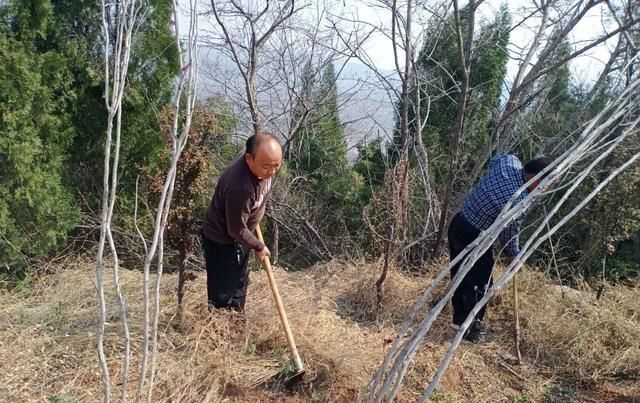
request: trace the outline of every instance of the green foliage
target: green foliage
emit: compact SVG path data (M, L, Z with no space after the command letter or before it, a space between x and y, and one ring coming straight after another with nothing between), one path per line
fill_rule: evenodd
M100 4L93 0L12 0L0 3L1 62L0 93L0 159L3 169L0 175L0 264L5 271L22 272L30 257L38 257L63 247L67 232L77 224L78 212L71 188L94 212L102 192L101 184L106 116L101 35ZM124 102L120 174L120 207L131 213L135 179L141 168L154 165L163 144L156 115L170 100L178 67L176 50L169 23L171 10L169 2L151 0L136 34Z
M584 254L579 258L583 276L589 279L601 272L603 259L608 258L608 264L605 268L605 276L618 279L638 276L637 256L638 236L640 232L640 177L640 168L639 164L635 164L615 179L597 195L593 202L580 213L581 225L576 228L577 239ZM620 165L633 153L637 150L640 142L640 134L636 134L633 139L622 148L615 151L605 164L602 170L592 178L593 183L603 179L611 170Z
M65 319L65 312L67 307L65 302L62 300L58 300L52 307L49 319L47 323L55 327L59 327L64 323Z
M166 244L178 252L180 260L179 265L183 264L188 255L194 253L202 218L211 198L211 187L210 180L215 171L220 171L229 161L225 159L226 150L230 144L227 138L221 134L223 129L219 126L217 116L207 104L196 105L187 143L178 162L171 208L168 219ZM161 164L151 170L145 170L144 185L147 203L156 207L163 188L171 158L171 141L174 110L168 106L160 115L160 127L165 143L160 158Z
M626 279L635 279L640 278L640 232L636 232L633 236L626 240L617 243L616 249L609 260L608 267L608 276L615 281Z
M312 74L310 65L308 64L303 75L304 80L302 99L309 105L318 105L307 117L307 124L297 133L290 146L290 159L292 167L299 172L319 179L323 177L333 176L347 167L346 146L343 135L344 130L339 117L337 99L337 91L335 71L333 64L329 63L323 70L319 80ZM300 119L303 110L299 107L294 113L294 119Z
M452 403L455 402L455 396L449 393L439 393L435 392L430 396L430 400L434 402Z
M58 394L48 396L46 400L47 403L73 403L77 402L77 399L76 399L72 396L66 393L65 393L61 395L56 395Z
M417 59L421 85L411 90L411 100L416 98L416 90L420 92L422 106L420 111L422 118L426 118L426 124L421 134L431 160L430 169L437 187L444 187L449 174L448 151L452 148L453 131L457 113L458 93L457 89L462 78L462 72L453 20L450 16L440 36L428 31L425 34L425 41ZM471 66L467 109L461 147L464 151L461 155L460 167L469 171L486 145L489 138L493 116L499 104L502 85L506 72L506 64L508 59L507 46L509 39L511 19L507 6L503 4L492 22L480 27L476 36L472 39ZM467 40L468 11L465 7L460 13L462 36ZM413 105L410 105L410 122L414 119L415 113ZM432 96L432 100L426 117L428 100L427 96ZM415 133L417 128L410 125L410 130ZM455 172L456 177L465 172Z
M27 43L46 36L47 23L52 13L52 5L50 0L25 0L23 1L10 1L5 4L2 4L3 8L2 12L3 20L8 23L6 28L13 33L18 41Z
M531 397L527 394L521 394L516 397L516 402L525 403L529 403L533 401Z
M481 27L478 38L476 39L472 53L472 61L470 79L470 88L467 116L463 137L461 165L463 174L469 173L475 165L489 141L490 133L493 128L493 120L500 103L500 97L507 70L509 34L511 29L511 17L505 2L503 3L494 20L485 26Z
M605 187L576 215L571 224L554 241L555 247L552 252L548 243L544 243L536 257L541 260L536 264L544 267L549 263L545 260L554 253L555 257L551 264L558 265L558 270L562 279L571 282L579 279L594 283L604 279L615 281L638 277L640 273L639 259L640 211L640 166L634 164L618 176ZM614 170L630 158L640 148L640 133L634 133L610 155L602 161L595 171L589 174L584 183L572 196L561 210L558 217L562 217L575 207L589 193ZM538 222L540 216L546 213L540 208L528 215L528 221ZM561 190L548 204L552 204L563 195ZM613 132L608 134L612 139L620 133Z
M246 347L244 351L245 354L248 355L255 355L257 352L257 347L255 343L249 343Z
M12 275L19 275L26 267L28 258L40 256L60 247L64 241L67 233L76 224L78 216L69 192L62 183L62 174L65 148L69 141L70 128L61 104L55 94L61 87L60 82L49 82L51 71L58 61L55 55L46 54L35 58L16 40L2 36L0 40L0 165L2 169L0 173L0 265Z
M384 181L387 163L381 147L382 140L379 137L371 142L358 147L358 157L353 169L364 178L365 185L364 194L364 202L368 202L371 198L374 192L380 188Z
M90 203L100 199L104 151L104 133L106 129L106 110L104 98L104 75L100 10L100 3L93 0L30 0L25 2L11 1L1 9L7 35L14 37L32 56L43 58L42 75L52 90L52 96L57 99L60 114L65 113L65 123L69 125L64 144L69 157L65 164L65 181ZM153 165L163 145L156 114L170 102L178 66L177 53L170 27L171 7L167 1L151 0L148 5L134 37L125 96L123 102L123 121L120 156L120 188L125 203L133 195L135 180L141 167Z
M572 119L579 110L582 95L577 90L572 88L571 73L567 63L552 70L538 82L533 90L542 93L538 98L519 119L520 142L518 146L518 153L528 159L533 158L542 144L549 139L556 137L570 134L575 130L579 121L584 121L593 115L589 111L580 119ZM565 58L571 53L571 46L566 42L562 42L549 59L546 66L552 65Z
M330 237L348 237L357 239L362 227L362 198L365 185L363 178L358 171L351 168L347 160L347 148L344 136L344 128L339 116L336 77L334 65L330 63L320 72L314 72L310 64L304 69L302 99L308 105L318 105L307 117L307 123L294 138L288 150L290 167L297 175L306 178L305 185L297 190L301 193L306 192L311 200L322 201L310 207L308 214L323 217L323 235ZM301 106L293 112L295 119L300 118L305 110Z
M275 356L279 358L286 358L285 353L286 355L286 348L283 346L278 345L278 346L275 347L273 351Z
M130 211L137 176L141 167L150 167L156 164L163 147L158 118L161 110L170 103L176 74L179 68L175 44L168 21L172 18L170 4L159 0L153 0L146 11L133 40L126 90L123 102L123 122L121 138L119 179L120 203L126 210ZM79 66L89 66L80 71L74 84L79 91L79 98L73 105L74 125L76 130L68 168L70 172L81 172L81 175L70 175L72 186L90 200L98 200L101 194L102 175L104 152L104 133L106 129L106 109L104 104L103 55L89 46L83 46L77 57L85 60ZM75 13L80 12L89 15L99 16L99 4L89 0L81 10L71 7L61 10L60 24L68 30L75 30ZM94 47L99 44L100 18L95 18L84 27L85 37L91 40ZM57 46L65 45L58 40Z

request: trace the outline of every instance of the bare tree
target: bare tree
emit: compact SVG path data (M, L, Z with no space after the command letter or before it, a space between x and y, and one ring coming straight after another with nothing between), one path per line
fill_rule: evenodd
M372 71L386 90L391 103L396 105L397 144L393 138L396 133L389 133L388 137L396 148L393 152L394 160L388 169L381 194L375 198L374 203L365 212L365 218L369 225L373 235L382 245L384 258L382 272L376 283L378 302L383 301L384 285L391 263L410 249L424 241L429 235L428 230L434 216L434 211L438 211L435 194L430 182L428 153L420 135L429 114L431 95L428 95L426 105L422 103L424 83L415 62L415 50L419 45L423 36L419 31L414 31L414 20L420 21L425 13L434 24L434 32L443 27L442 23L448 7L443 3L427 10L422 1L408 1L376 1L371 3L371 7L383 10L391 17L389 26L378 26L354 17L350 21L363 32L360 36L366 39L381 36L391 45L395 68L393 77L382 72L371 60L368 54L363 50L364 44L353 45L346 38L346 34L335 28L348 50ZM411 167L415 157L415 173L420 182L424 196L421 207L422 212L421 223L422 229L416 239L410 239L408 232L411 206ZM383 229L377 231L376 226Z
M540 90L534 90L534 84L558 67L562 66L579 56L612 38L624 33L639 23L632 17L616 28L597 37L576 45L571 53L558 61L553 61L553 56L561 44L567 40L576 27L594 8L604 5L604 0L583 0L566 3L555 0L541 0L534 3L534 11L524 17L522 21L515 22L515 26L522 24L524 20L529 19L533 16L539 17L540 23L532 41L527 48L523 50L515 78L511 84L507 100L491 133L491 138L485 149L483 156L473 168L462 189L466 189L478 178L487 159L496 150L506 150L513 141L516 131L516 116L520 113L540 94ZM465 194L461 192L456 199L454 206L459 206Z
M147 380L147 367L149 348L149 333L151 329L152 337L151 369L147 389L147 402L151 401L157 363L158 340L158 326L160 311L160 288L163 271L164 255L164 237L171 205L178 164L179 160L188 140L196 101L198 68L198 48L197 43L198 35L197 0L189 0L189 31L185 44L181 34L178 15L179 11L177 0L172 0L172 6L175 44L180 64L179 76L173 102L173 121L171 137L171 161L167 171L156 211L153 233L147 249L147 240L142 239L146 251L143 270L143 301L144 307L142 356L137 396L137 400L142 398ZM149 311L149 271L155 259L157 264L156 277L154 287L154 314L150 330Z
M229 0L225 1L211 0L212 12L220 29L224 47L229 50L233 62L242 77L246 97L245 101L249 109L253 134L260 132L262 119L259 105L257 87L256 83L260 66L259 59L266 44L277 29L281 29L285 22L298 10L295 0L274 3L266 2L263 6L252 2L242 3L238 0Z
M111 384L103 345L106 317L106 305L104 293L103 258L105 238L109 242L114 268L114 284L124 331L125 345L122 390L122 401L127 400L129 374L130 338L126 312L126 305L120 289L118 256L113 239L111 224L115 204L122 118L122 106L133 37L140 19L143 15L143 4L133 0L124 0L114 3L102 2L102 29L104 53L105 101L108 115L106 136L101 231L96 262L96 275L99 306L98 353L104 387L104 402L111 400ZM159 315L159 289L162 272L162 234L166 226L177 162L186 140L190 127L195 98L197 67L196 61L197 55L196 45L197 29L195 3L191 1L191 21L188 42L188 57L184 56L178 27L177 2L172 1L176 43L181 65L180 74L175 96L175 117L173 125L172 159L159 205L152 242L149 248L140 230L146 253L143 278L144 296L143 353L139 385L136 400L141 399L146 375L146 366L149 341L148 288L149 269L158 249L158 267L155 288L155 315L152 329L153 335L152 373L147 398L150 402L157 354L157 331ZM185 106L180 105L186 87ZM115 130L115 143L111 142Z
M106 305L104 291L104 264L103 260L105 240L108 240L112 258L115 293L119 305L120 317L122 322L125 342L122 401L127 400L128 373L130 349L130 338L126 310L126 304L121 292L119 277L119 262L111 228L111 223L115 204L116 194L122 115L122 105L131 50L132 36L136 28L141 7L136 0L125 0L108 4L103 0L101 4L102 14L102 32L104 63L104 76L105 80L104 95L107 112L107 123L104 160L103 189L100 235L96 260L96 283L99 306L99 322L97 336L97 348L104 389L104 401L109 403L111 396L111 389L109 372L104 351L104 339L106 316ZM111 142L115 130L115 143Z
M543 175L548 174L541 184L520 203L513 204L519 194L525 190L529 183L525 184L504 208L492 226L486 230L458 256L441 270L427 290L422 295L401 327L399 335L408 335L405 339L397 337L370 385L367 401L392 401L400 389L404 375L421 342L444 307L449 301L454 291L481 255L493 244L504 227L524 213L543 196L557 192L563 192L561 197L537 226L535 231L505 271L476 305L459 330L431 382L419 400L424 402L433 391L444 373L464 334L479 311L495 293L506 285L522 266L526 260L540 245L565 224L614 178L640 158L640 153L634 154L604 179L566 215L561 217L554 226L549 227L550 220L556 216L563 205L594 169L632 134L637 132L640 121L640 102L638 97L640 90L640 81L635 81L617 98L610 101L604 109L586 125L580 137L572 147L560 156L545 170L529 181L533 182ZM444 295L422 320L416 322L418 313L430 298L436 286L445 279L451 268L459 262L460 268Z
M442 251L445 229L448 223L449 206L453 191L453 187L457 172L457 166L461 141L467 115L467 111L468 95L470 87L471 59L472 44L474 39L475 21L475 14L478 7L484 0L476 1L472 0L467 4L468 14L466 32L466 36L464 36L462 31L459 5L457 0L453 0L454 18L458 54L461 68L461 80L457 103L457 112L453 131L452 148L449 160L449 168L445 194L442 203L437 233L434 253L435 257L439 257Z
M412 68L413 59L412 40L412 16L415 6L411 0L407 1L404 15L399 13L397 1L393 0L391 6L392 28L392 42L396 69L401 81L401 88L400 101L401 105L400 116L400 152L398 160L392 172L393 176L390 182L391 188L390 194L392 218L387 224L385 255L382 273L376 282L377 301L380 306L382 304L384 292L384 282L388 274L390 261L391 247L398 233L404 232L404 226L408 212L408 192L409 152L411 145L409 127L409 111L410 105L409 90L412 79L409 75L415 72ZM405 56L403 69L401 69L398 54L398 46L400 42ZM404 36L399 38L397 42L400 21L404 21Z

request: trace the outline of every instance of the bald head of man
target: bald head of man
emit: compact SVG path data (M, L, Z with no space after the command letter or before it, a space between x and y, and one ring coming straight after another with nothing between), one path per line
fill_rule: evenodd
M265 180L270 178L280 169L282 162L282 149L277 139L272 135L268 133L259 133L248 138L246 142L246 150L244 158L251 172L260 180Z

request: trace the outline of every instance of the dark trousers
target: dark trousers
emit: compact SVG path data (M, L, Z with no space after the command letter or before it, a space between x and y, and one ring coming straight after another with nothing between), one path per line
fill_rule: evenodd
M214 308L233 309L242 312L244 311L249 274L248 265L248 254L240 244L223 244L215 242L202 235L203 246L207 273L207 285L208 301L210 309Z
M484 295L486 288L490 287L493 283L491 274L494 266L494 261L492 248L489 248L478 260L470 270L454 293L452 298L453 312L453 324L462 324L475 305ZM474 227L459 213L453 218L448 231L448 237L450 253L450 259L452 260L459 254L472 242L477 238L481 232ZM451 276L453 279L459 268L460 262L451 269ZM476 317L479 320L483 320L486 308L482 308Z

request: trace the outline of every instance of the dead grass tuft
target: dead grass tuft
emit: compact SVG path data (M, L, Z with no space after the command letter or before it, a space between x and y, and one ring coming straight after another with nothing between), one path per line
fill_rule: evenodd
M306 382L294 391L285 389L281 379L292 370L283 334L264 272L252 272L245 323L239 315L226 312L208 313L204 272L187 284L184 310L178 313L175 306L176 277L170 274L163 279L158 365L153 401L207 402L230 401L285 401L352 402L368 382L385 354L385 338L391 337L431 278L405 274L394 268L390 274L382 307L377 307L373 285L381 266L377 264L333 262L298 274L276 269L275 274L307 373ZM546 383L550 382L536 364L550 365L573 379L603 380L640 374L638 343L640 327L639 289L609 286L599 302L578 292L565 295L539 275L529 272L521 276L523 335L527 364L507 372L497 353L511 348L511 292L502 292L489 313L490 338L483 346L462 345L434 398L438 401L492 401L526 399L539 402L544 396ZM9 401L101 401L101 381L95 353L96 304L93 265L89 262L69 266L42 280L28 291L0 294L0 396ZM443 312L409 369L398 402L415 401L433 374L454 332L448 328L449 311ZM122 270L123 291L127 297L133 349L129 396L135 392L142 339L142 297L140 272ZM105 342L115 395L119 393L122 380L122 330L112 289L108 284L109 317Z
M596 300L596 292L585 286L582 291L550 284L540 272L526 271L522 282L522 297L523 343L530 356L540 359L565 375L578 379L598 381L614 378L640 378L640 287L607 286L600 300Z

